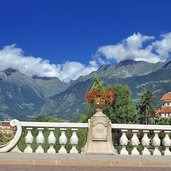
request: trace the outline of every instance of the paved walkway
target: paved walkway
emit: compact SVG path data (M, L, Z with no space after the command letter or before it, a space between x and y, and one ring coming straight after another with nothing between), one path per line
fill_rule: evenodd
M103 167L137 167L141 168L146 167L158 167L169 168L171 171L171 156L134 156L128 155L130 156L118 155L97 155L69 154L62 155L60 154L40 154L32 153L34 154L20 153L0 153L0 163L1 167L6 165L10 166L17 165L23 166L21 165L34 166L50 166L52 167L57 165L60 166L83 166L88 167L92 166Z
M34 166L26 165L0 165L0 171L138 171L170 171L170 168L165 168L167 167L162 168L146 167L142 167L137 169L136 167L116 167L102 166L104 167L96 166L44 166L38 165Z

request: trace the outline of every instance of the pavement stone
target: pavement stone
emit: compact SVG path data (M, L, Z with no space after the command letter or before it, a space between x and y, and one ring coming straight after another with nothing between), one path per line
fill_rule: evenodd
M29 154L23 153L1 153L0 156L0 165L8 164L9 165L48 165L53 166L51 165L66 166L102 166L125 167L140 167L138 168L145 167L161 167L170 168L171 171L171 156L142 156L122 155L95 155L75 154L47 154L27 153Z
M137 168L135 167L106 167L92 166L94 167L87 166L81 167L83 166L31 166L23 165L25 166L13 165L1 165L0 170L1 171L81 171L79 170L84 171L137 171ZM160 168L154 167L155 168L147 167L145 168L138 168L138 171L170 171L170 168L166 168L158 167Z

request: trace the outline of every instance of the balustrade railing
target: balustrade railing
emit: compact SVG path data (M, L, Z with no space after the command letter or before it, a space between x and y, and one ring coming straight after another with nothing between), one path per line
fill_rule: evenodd
M0 148L0 152L16 151L20 152L29 153L58 153L62 154L71 153L76 154L81 151L77 147L79 143L79 139L85 139L81 142L86 142L85 138L88 126L88 123L67 123L45 122L20 122L17 120L12 120L10 123L11 126L15 126L17 130L14 139L5 144L2 145L5 147ZM4 134L3 134L1 130L2 139ZM17 149L12 149L17 146ZM84 144L80 145L78 146L83 146Z
M0 152L8 152L18 150L18 152L31 153L58 153L63 154L70 153L75 154L80 153L86 142L87 133L88 127L88 123L70 123L36 122L20 122L17 120L11 120L10 124L14 131L14 138L8 142L0 145ZM153 125L119 124L112 124L112 134L114 147L117 149L118 154L123 155L171 155L171 141L170 137L171 133L171 126L167 125ZM3 137L3 129L1 124L0 129L0 134L1 140ZM18 145L18 149L16 148Z
M129 155L127 154L136 155L171 155L170 146L171 148L171 138L170 140L171 132L171 126L169 125L148 125L128 124L112 124L112 129L114 132L117 131L121 134L120 135L117 141L119 141L118 146L120 146L119 154L120 154Z

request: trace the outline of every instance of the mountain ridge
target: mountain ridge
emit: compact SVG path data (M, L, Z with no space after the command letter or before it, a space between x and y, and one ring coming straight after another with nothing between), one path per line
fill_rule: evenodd
M171 89L171 73L171 67L165 67L170 61L165 62L167 63L148 64L149 69L147 70L151 73L146 74L145 69L148 69L145 67L144 72L143 74L139 74L139 72L134 72L136 73L132 76L125 76L119 77L115 74L109 76L106 74L99 74L99 70L96 72L93 73L101 76L102 79L110 84L116 83L127 84L130 88L132 92L133 96L133 99L137 99L138 95L143 89L145 87L154 91L156 107L157 105L158 107L159 103L160 96ZM83 98L86 92L87 88L91 85L93 76L92 72L91 74L85 77L84 78L83 76L81 81L76 80L75 83L63 92L61 94L55 95L49 98L48 99L41 107L38 112L42 114L49 113L57 116L66 118L70 118L72 114L80 114L84 112L85 112L85 103ZM135 62L134 64L138 64L143 63L146 67L147 66L147 62L141 62L143 61L139 62ZM111 66L106 66L108 67L112 67L116 68L116 64ZM131 65L132 65L132 63L130 64L126 63L126 66ZM100 70L104 70L103 66ZM123 65L121 65L121 66L123 70ZM156 66L156 68L153 67ZM49 108L47 107L50 106Z
M43 104L45 99L53 95L53 94L57 94L59 93L68 87L68 84L66 83L61 82L59 79L55 78L47 79L33 78L18 71L10 68L10 69L5 70L0 72L0 118L7 117L19 118L19 119L23 118L27 115L34 113L37 108Z
M156 64L140 61L125 60L127 61L122 61L118 64L107 65L101 66L98 70L91 73L85 76L82 76L68 84L61 81L57 78L38 77L36 76L30 77L16 70L12 69L8 69L0 72L0 117L2 118L7 116L19 119L25 120L27 115L32 116L43 114L52 115L57 116L64 119L71 119L74 114L79 115L86 111L85 102L83 98L85 94L87 89L92 83L95 74L102 78L106 82L110 84L117 84L115 83L127 84L130 88L132 92L132 96L135 101L139 94L144 87L148 88L154 92L156 106L158 106L160 97L163 93L165 93L171 89L171 60L164 62L160 62Z

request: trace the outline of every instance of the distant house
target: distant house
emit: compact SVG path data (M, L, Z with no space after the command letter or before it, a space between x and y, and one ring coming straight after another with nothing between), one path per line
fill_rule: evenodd
M162 105L161 108L157 109L156 112L158 116L158 118L166 118L171 119L171 92L169 92L165 94L161 97L160 101Z
M0 133L5 134L13 134L15 132L16 128L15 127L11 127L9 123L0 123Z

